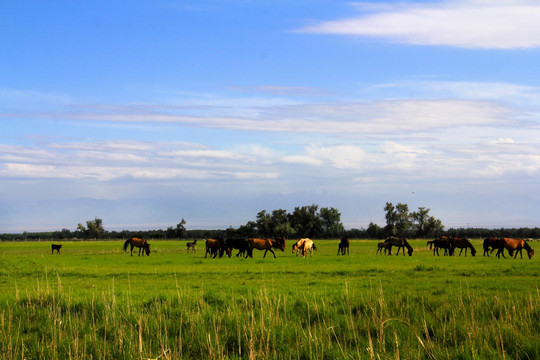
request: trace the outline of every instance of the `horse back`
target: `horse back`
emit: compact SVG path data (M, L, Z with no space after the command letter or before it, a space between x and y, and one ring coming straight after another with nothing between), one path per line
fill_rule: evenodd
M524 239L504 238L500 239L502 240L503 246L509 250L518 250L522 248L523 248Z
M272 244L271 239L252 238L248 240L250 247L250 248L254 248L259 250L263 250L268 249L272 247Z
M132 240L131 241L134 246L141 247L145 246L147 243L148 242L144 239L134 237L130 239Z

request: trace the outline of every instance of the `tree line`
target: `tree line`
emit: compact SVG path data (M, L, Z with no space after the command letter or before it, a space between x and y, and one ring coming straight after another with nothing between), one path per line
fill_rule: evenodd
M432 238L444 235L449 236L477 238L494 237L540 238L540 228L484 229L486 228L452 228L445 230L441 220L437 219L429 214L430 209L420 206L417 211L409 211L408 205L400 203L394 206L391 202L387 202L384 208L386 223L384 227L371 222L367 228L355 229L345 229L341 221L341 213L334 207L320 207L315 204L307 206L295 207L291 213L283 209L279 209L271 211L263 210L257 213L254 219L236 228L208 230L189 230L185 228L186 222L183 218L179 223L166 229L133 231L129 230L115 231L108 231L104 229L102 218L86 221L86 225L79 223L74 231L65 228L59 231L45 232L25 232L21 234L0 234L0 241L68 240L125 239L133 236L150 239L170 240L181 239L199 239L219 236L248 238L253 237L269 237L284 236L288 238L296 238L307 237L319 239L333 239L343 237L347 237L355 239L380 239L389 236L404 236L408 238Z

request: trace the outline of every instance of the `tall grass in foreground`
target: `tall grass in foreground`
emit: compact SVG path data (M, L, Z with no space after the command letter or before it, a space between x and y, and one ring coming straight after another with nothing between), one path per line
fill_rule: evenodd
M5 359L221 359L227 358L270 359L483 359L491 358L540 359L540 296L538 288L525 294L499 293L488 298L479 290L460 289L443 297L419 293L412 294L385 293L380 285L362 291L351 289L346 285L342 289L331 294L313 291L284 294L262 287L245 291L218 292L211 289L189 290L177 289L176 295L150 297L142 302L131 298L129 291L118 296L114 289L80 299L63 290L59 276L55 287L39 286L24 294L18 293L15 301L3 301L0 312L0 352Z

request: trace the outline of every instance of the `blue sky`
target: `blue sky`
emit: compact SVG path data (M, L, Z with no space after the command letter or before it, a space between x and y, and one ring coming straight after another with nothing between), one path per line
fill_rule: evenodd
M222 228L243 225L261 211L315 204L340 209L345 227L365 227L372 221L384 226L384 203L407 203L411 211L424 206L447 227L505 227L538 226L540 191L540 1L404 1L392 2L306 1L31 1L4 1L0 8L0 232L76 229L77 223L101 217L106 229L167 228L185 218L188 228Z

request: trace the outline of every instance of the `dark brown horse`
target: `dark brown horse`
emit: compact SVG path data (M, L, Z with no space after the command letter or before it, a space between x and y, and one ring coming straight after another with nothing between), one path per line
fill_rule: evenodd
M516 258L518 253L519 252L522 259L522 251L524 248L527 252L529 259L533 259L534 251L527 242L522 239L501 238L499 244L500 244L497 255L499 255L499 251L504 257L503 250L505 247L509 252L511 257L515 250L514 258Z
M240 256L247 257L249 254L249 244L247 239L243 238L227 238L226 241L227 246L231 249L231 252L234 248L239 250L236 256Z
M276 259L276 256L272 248L280 249L281 251L285 251L286 241L284 237L278 237L275 239L271 239L267 238L267 239L254 238L248 239L249 247L250 247L249 256L252 257L252 250L254 249L261 250L265 250L263 257L265 257L267 252L270 251Z
M206 248L205 259L209 253L214 258L219 254L219 257L222 257L225 252L230 258L231 256L231 251L230 249L226 244L223 238L219 237L215 238L210 238L206 240Z
M483 242L483 247L484 251L483 256L489 256L494 250L499 249L500 245L500 239L496 238L485 238Z
M349 254L349 248L350 242L349 238L345 237L342 237L340 242L338 246L338 251L337 255L345 255L345 252L348 256Z
M445 250L444 252L444 256L449 255L449 256L453 255L454 251L454 247L450 237L444 236L439 237L439 238L432 240L431 244L433 245L433 255L435 255L439 256L439 248L441 248Z
M391 255L391 250L392 246L394 246L398 247L398 252L397 250L396 255L398 255L401 248L403 250L402 252L404 256L405 254L405 248L407 248L409 256L412 256L413 251L412 247L404 237L396 237L392 236L387 238L386 238L384 242L389 246L389 255Z
M192 242L188 242L186 245L186 250L188 253L191 252L195 253L196 252L196 248L195 248L197 241L197 239L196 239Z
M465 256L467 256L467 250L470 249L471 251L471 255L475 257L476 251L476 250L470 241L466 238L458 238L454 237L451 241L453 242L453 248L459 248L460 250L459 256L460 256L464 248L465 250Z
M54 254L55 249L57 252L57 254L60 254L60 250L62 247L62 245L52 244L51 243L51 247L52 251L51 254Z
M129 239L124 243L124 251L127 251L128 246L131 246L131 256L133 256L133 248L138 246L139 250L139 257L141 254L141 250L145 250L143 252L143 257L145 251L147 256L149 256L151 251L150 250L150 244L146 241L148 240L133 237Z
M378 246L376 254L380 254L379 253L382 255L384 249L384 254L387 254L391 248L391 245L383 241L378 243Z

